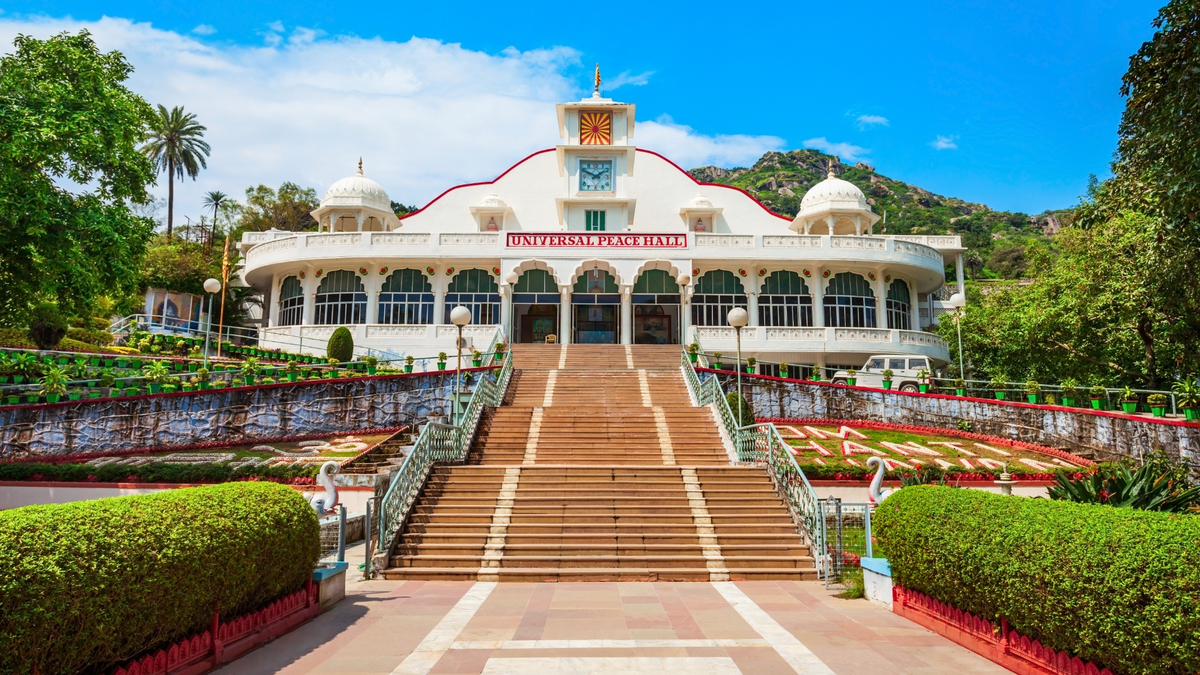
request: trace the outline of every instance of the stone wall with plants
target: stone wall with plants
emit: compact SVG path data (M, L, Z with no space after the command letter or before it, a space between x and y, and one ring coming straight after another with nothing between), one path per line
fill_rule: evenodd
M51 405L0 406L0 459L48 457L225 442L231 442L395 427L421 419L434 412L448 414L448 400L453 387L453 372L442 372L236 387L195 392L76 401Z
M1152 451L1161 450L1173 458L1184 458L1195 462L1200 451L1200 425L1068 408L926 394L915 394L743 375L743 391L757 418L863 420L946 429L959 429L1061 449L1087 458L1104 461L1128 457L1141 458ZM736 375L723 372L720 376L727 391L735 390ZM714 376L711 371L700 371L701 378Z

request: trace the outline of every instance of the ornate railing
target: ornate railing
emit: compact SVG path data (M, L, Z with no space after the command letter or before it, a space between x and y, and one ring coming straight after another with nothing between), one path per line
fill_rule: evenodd
M732 442L739 462L753 463L765 466L785 500L795 522L803 528L820 573L824 575L825 542L824 519L816 494L804 473L795 460L790 448L782 438L774 425L769 423L739 426L716 375L701 382L685 351L682 355L682 368L688 388L699 406L714 404L721 419L721 423Z
M438 463L461 463L465 461L485 408L500 405L512 375L512 351L506 353L501 369L482 373L458 425L429 422L422 430L410 453L393 476L379 507L379 550L384 557L389 556L394 544L434 465Z

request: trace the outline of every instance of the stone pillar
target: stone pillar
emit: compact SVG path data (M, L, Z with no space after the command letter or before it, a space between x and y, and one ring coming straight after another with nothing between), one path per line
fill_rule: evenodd
M367 295L366 314L364 318L364 324L374 324L379 323L378 318L378 310L379 290L382 284L380 275L370 266L367 266L368 272L364 280L364 284Z
M862 220L861 216L855 216L854 221L855 219L856 233L858 236L862 236L863 233L862 228Z
M357 231L362 233L363 229L364 219L364 215L361 211L357 213L356 212L355 216L357 224Z
M445 299L447 283L444 275L438 275L435 267L434 278L431 280L434 291L434 312L433 323L437 325L442 325L446 323Z
M315 297L316 291L319 285L319 280L314 277L311 270L308 269L307 278L302 281L302 286L304 293L304 299L303 316L301 324L303 326L313 325L315 318Z
M876 325L877 328L888 328L886 307L887 289L887 283L884 279L885 275L882 270L876 270L876 279L873 285L875 289L876 297L877 318Z
M559 343L564 344L570 344L571 314L571 302L572 290L570 286L560 286L560 310Z
M921 326L919 306L919 295L916 291L915 281L908 280L910 291L910 296L912 300L910 307L912 330L921 330Z
M828 234L832 236L834 234L835 220L835 216L831 214L827 216L827 220Z
M680 287L681 304L680 307L680 339L685 344L689 344L690 312L691 312L690 299L691 295L689 287Z
M810 285L810 289L813 300L813 327L824 328L825 326L823 306L823 293L825 285L825 281L821 276L821 271L818 267L812 270L813 276L805 281Z
M956 271L957 292L965 295L964 266L963 253L959 251L956 255L955 265Z
M747 293L747 299L748 327L755 327L759 325L758 294L758 290L753 290Z
M279 316L278 301L282 280L287 275L277 275L273 276L272 284L270 289L265 295L263 303L263 312L264 316L268 321L268 327L274 327L278 325ZM272 311L272 299L276 300L274 310ZM207 293L201 302L207 301ZM206 303L202 305L202 313L204 310Z
M499 287L502 300L500 320L502 328L506 336L506 341L511 342L513 337L511 324L512 320L512 286L502 283Z
M629 345L633 344L633 325L632 286L628 285L621 286L621 298L619 315L620 321L620 344L625 345Z

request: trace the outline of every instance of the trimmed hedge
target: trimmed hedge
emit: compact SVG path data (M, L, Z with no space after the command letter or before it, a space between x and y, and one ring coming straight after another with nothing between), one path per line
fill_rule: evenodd
M873 518L874 532L890 562L895 583L995 622L1006 616L1012 628L1047 645L1126 675L1200 672L1200 518L1096 505L996 495L974 490L921 486L902 489L882 502Z
M327 357L343 363L350 362L353 358L353 347L354 349L353 337L348 328L343 326L337 328L331 335L327 343Z
M46 675L101 671L210 626L215 608L225 617L251 611L304 586L319 556L319 524L312 509L295 489L270 483L240 482L143 495L46 506L32 506L0 512L0 556L6 563L0 571L0 672L35 672Z
M98 467L81 463L66 463L58 464L32 462L0 463L0 481L46 481L79 482L216 483L245 480L265 480L290 483L300 479L313 479L320 470L316 464L295 464L288 466L247 466L232 468L225 464L212 463L194 464L171 464L158 462L137 466L106 464Z

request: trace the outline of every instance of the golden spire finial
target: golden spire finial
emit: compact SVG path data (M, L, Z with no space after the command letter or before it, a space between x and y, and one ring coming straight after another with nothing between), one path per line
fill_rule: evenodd
M598 63L597 62L595 69L595 79L594 92L599 95L599 91L602 81L600 71Z
M358 161L358 163L357 175L362 176L363 174L362 161L361 155Z

